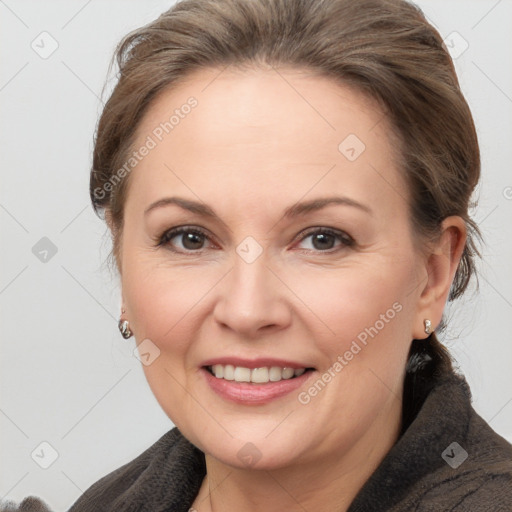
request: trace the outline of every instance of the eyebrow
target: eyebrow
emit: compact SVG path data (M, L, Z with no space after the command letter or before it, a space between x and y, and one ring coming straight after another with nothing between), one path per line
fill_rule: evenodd
M324 208L330 205L343 205L357 208L371 215L373 214L372 210L367 206L347 197L326 197L298 203L295 204L285 210L283 217L288 218L293 218L313 212ZM176 205L183 209L204 217L219 218L213 209L203 203L178 197L167 197L158 200L149 205L144 212L145 216L152 210L170 205Z

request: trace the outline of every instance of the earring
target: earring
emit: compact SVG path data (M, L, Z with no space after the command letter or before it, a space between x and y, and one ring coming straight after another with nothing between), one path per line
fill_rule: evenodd
M120 318L118 325L120 332L124 339L129 339L133 334L129 327L129 323L128 320L124 320ZM124 314L126 309L122 309L122 314Z
M424 322L424 329L425 333L430 335L432 332L431 326L431 322L429 319L425 319Z

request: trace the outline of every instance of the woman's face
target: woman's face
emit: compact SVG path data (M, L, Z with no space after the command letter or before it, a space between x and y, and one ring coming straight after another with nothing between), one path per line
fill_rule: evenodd
M146 377L160 405L187 438L205 452L226 464L270 469L356 453L369 455L382 440L398 434L404 369L411 339L424 337L418 303L426 277L425 264L414 248L407 202L408 193L395 164L390 128L379 107L363 96L328 79L292 71L203 69L192 74L187 82L158 96L138 127L135 148L138 162L131 172L120 254L123 303L141 353ZM180 227L185 233L170 232Z

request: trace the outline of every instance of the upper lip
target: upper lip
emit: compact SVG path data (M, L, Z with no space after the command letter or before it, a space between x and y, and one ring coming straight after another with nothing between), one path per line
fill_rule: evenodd
M269 358L246 359L234 357L220 357L207 360L202 363L201 366L206 367L218 364L223 365L232 365L236 367L243 367L251 369L265 367L275 367L300 369L301 368L311 368L310 365L288 360Z

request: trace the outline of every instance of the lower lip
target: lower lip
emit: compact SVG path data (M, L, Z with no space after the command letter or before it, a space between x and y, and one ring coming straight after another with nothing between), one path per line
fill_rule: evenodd
M265 404L284 396L296 390L308 380L313 372L307 371L300 376L275 382L270 382L261 384L231 381L216 377L203 367L201 370L205 376L207 383L213 391L223 398L233 402L248 405L256 405Z

